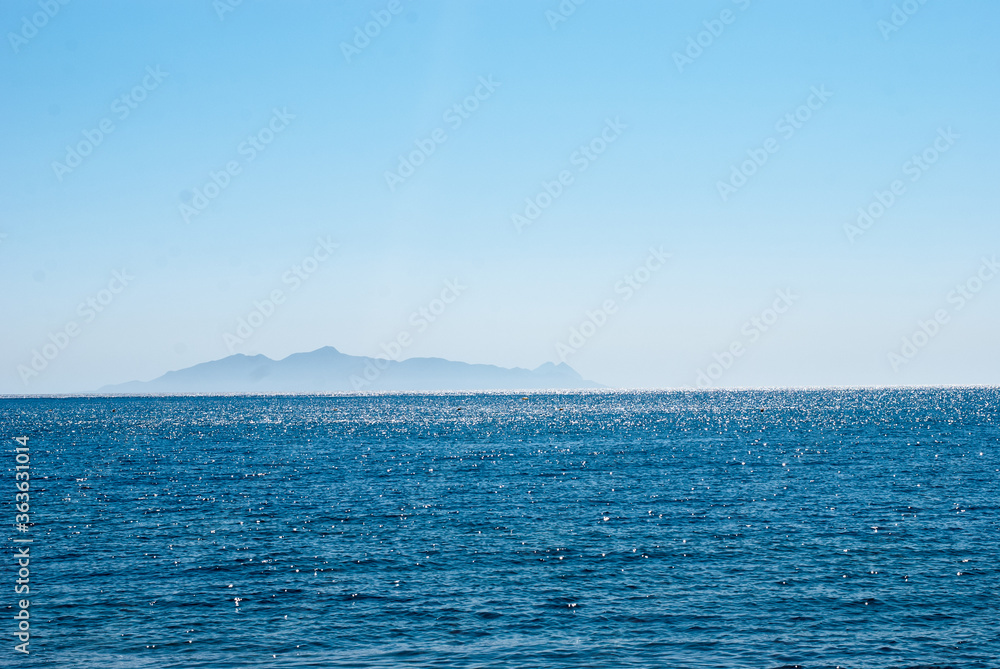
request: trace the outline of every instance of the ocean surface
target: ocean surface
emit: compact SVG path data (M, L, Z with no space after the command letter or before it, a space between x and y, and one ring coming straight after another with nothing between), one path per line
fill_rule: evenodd
M0 571L0 667L116 668L267 667L872 667L1000 668L1000 391L994 388L625 393L397 395L309 397L175 397L0 399L0 434L4 445L0 504L8 534ZM30 655L16 652L16 548L30 544ZM15 452L17 436L29 437L30 527L15 528Z

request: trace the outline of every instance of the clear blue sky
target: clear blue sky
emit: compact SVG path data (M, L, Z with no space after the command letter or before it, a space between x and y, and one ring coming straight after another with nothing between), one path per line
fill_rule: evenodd
M398 357L430 356L527 368L562 358L586 377L618 387L694 387L703 371L714 386L996 383L1000 380L1000 277L982 260L1000 252L998 205L1000 5L986 0L895 3L881 0L830 1L585 2L563 17L558 2L293 2L174 0L169 3L8 0L2 4L0 195L0 305L4 314L0 393L73 392L162 373L237 352L275 357L329 345L351 354L374 355L402 333L411 335ZM276 290L283 301L239 343L227 336ZM452 303L434 302L455 278L461 287ZM859 206L880 214L864 229L856 227ZM419 165L410 173L399 161L414 151ZM318 237L340 245L329 258Z

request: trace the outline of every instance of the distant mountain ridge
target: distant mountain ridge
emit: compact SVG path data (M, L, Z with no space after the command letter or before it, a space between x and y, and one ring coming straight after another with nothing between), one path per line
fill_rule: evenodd
M603 388L600 384L585 380L565 363L546 363L533 370L449 361L441 358L412 358L400 361L343 354L333 347L327 346L311 352L292 354L280 360L274 360L263 355L237 354L168 373L150 381L134 381L102 387L98 392L116 394L224 394L237 393L296 394L379 391L463 391L486 390L573 389Z

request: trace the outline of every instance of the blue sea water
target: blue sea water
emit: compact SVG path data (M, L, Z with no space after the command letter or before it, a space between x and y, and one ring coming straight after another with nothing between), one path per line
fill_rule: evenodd
M0 574L0 665L25 668L318 667L999 667L1000 659L1000 390L959 388L629 393L398 395L310 397L185 397L0 399L0 435L4 440L0 509L10 523ZM16 652L15 542L30 536L30 656ZM31 528L25 533L14 529L14 436L29 437Z

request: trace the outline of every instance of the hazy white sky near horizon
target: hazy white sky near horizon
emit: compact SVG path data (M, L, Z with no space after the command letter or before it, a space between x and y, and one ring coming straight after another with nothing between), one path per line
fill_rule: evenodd
M73 2L12 0L0 6L3 146L0 155L0 302L4 314L0 393L74 392L139 379L239 352L277 357L330 345L353 355L376 355L400 336L399 358L426 356L530 368L563 358L586 378L614 387L684 387L705 380L716 386L941 384L997 384L1000 287L991 260L999 250L997 167L1000 4L989 2L722 0L695 2L355 2ZM859 207L877 214L856 229Z

